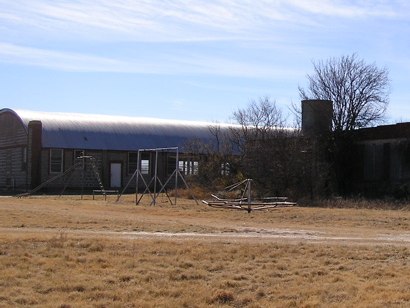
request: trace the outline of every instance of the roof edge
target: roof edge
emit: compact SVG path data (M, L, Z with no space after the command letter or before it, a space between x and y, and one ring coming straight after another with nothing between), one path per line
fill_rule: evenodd
M26 133L28 134L28 125L29 121L26 123L18 113L14 110L10 108L4 108L0 109L0 115L4 113L9 113L14 115L19 121L22 125Z

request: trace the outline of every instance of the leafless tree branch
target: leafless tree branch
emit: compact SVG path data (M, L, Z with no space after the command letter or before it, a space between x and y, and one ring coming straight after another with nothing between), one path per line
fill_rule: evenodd
M321 99L332 100L334 105L333 125L334 131L348 131L354 129L371 126L382 121L389 102L390 84L387 68L379 68L374 64L366 64L363 60L359 59L356 54L354 54L338 58L331 58L326 61L313 62L314 70L314 74L307 75L308 83L307 90L299 86L299 92L301 99Z

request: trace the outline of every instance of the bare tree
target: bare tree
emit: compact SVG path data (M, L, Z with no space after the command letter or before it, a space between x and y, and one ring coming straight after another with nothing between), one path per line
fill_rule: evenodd
M197 176L189 178L190 184L199 184L212 190L219 189L228 185L237 180L237 156L233 154L234 150L230 137L230 130L216 123L208 127L209 131L213 138L206 141L198 139L191 139L186 142L184 146L184 150L186 153L190 153L200 162Z
M244 150L245 143L252 139L253 140L263 140L268 138L271 133L277 131L277 129L283 127L285 122L281 110L276 106L276 102L267 97L261 97L258 101L252 100L246 109L239 109L233 113L234 120L240 125L241 129L233 129L231 132L231 137L241 152L245 151Z
M281 110L276 106L276 102L269 99L269 97L263 97L256 101L251 101L246 109L240 109L234 112L233 115L234 119L241 125L244 127L251 127L255 128L255 132L261 137L273 129L280 127L282 127L285 121L284 120Z
M338 58L331 58L326 61L313 62L314 68L314 74L307 76L309 83L307 90L299 86L299 94L302 99L321 99L332 100L334 105L333 128L336 131L347 131L359 128L371 126L383 120L386 109L388 105L390 89L389 85L388 70L385 68L379 68L374 64L367 64L362 60L357 58L356 53Z
M287 194L288 196L295 195L293 190L303 186L302 177L303 155L301 150L305 148L297 130L284 128L285 121L281 111L273 100L263 97L258 100L250 102L247 108L238 110L233 113L233 117L239 125L239 128L232 129L231 135L239 150L241 158L240 167L243 174L247 177L253 179L256 183L260 194L278 195Z

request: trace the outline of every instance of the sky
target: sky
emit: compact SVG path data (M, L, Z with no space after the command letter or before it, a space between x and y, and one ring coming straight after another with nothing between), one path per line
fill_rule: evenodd
M289 121L292 121L291 105L300 103L298 86L307 87L307 74L313 74L313 62L355 53L367 63L388 69L391 83L390 102L385 123L410 121L410 1L404 0L270 0L28 0L0 0L0 108L24 109L42 111L117 115L214 122L232 122L234 112L263 97L268 97L278 105Z

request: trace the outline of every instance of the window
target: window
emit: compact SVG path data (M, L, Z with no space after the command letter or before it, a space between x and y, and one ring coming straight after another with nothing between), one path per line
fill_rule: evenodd
M167 158L167 174L168 176L172 174L175 170L176 166L176 156L174 155L169 155Z
M50 173L61 173L63 170L63 150L61 149L50 149L50 169L49 167Z
M140 168L141 174L149 174L150 166L150 161L147 159L142 159L141 162L141 170Z
M87 169L86 168L86 162L84 158L81 157L85 156L85 150L75 150L73 151L74 159L74 164L79 164L78 166L79 169L80 167L80 165L83 170ZM81 165L78 163L82 162L81 163Z
M187 162L179 160L178 162L179 166L179 171L183 174L185 174L185 163Z
M129 152L128 155L128 172L129 174L133 174L137 168L138 160L138 153L136 152Z
M227 162L223 163L221 165L221 175L224 176L228 176L230 173L230 164Z
M192 173L190 174L197 175L198 175L199 164L198 161L193 161L192 164Z
M177 163L179 163L179 171L184 175L197 175L198 173L198 169L199 165L198 161L191 161L189 160L185 161L181 160Z

